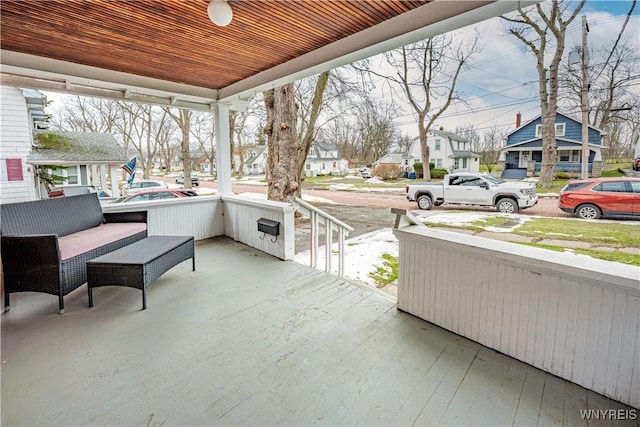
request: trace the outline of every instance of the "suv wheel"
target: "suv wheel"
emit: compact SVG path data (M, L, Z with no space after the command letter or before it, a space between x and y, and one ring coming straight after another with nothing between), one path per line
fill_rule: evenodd
M496 210L501 213L505 213L509 214L513 213L517 213L519 209L517 203L511 199L509 198L502 198L497 202L496 206Z
M577 217L584 219L597 219L601 216L601 212L599 208L595 205L591 204L585 204L578 207L575 212Z

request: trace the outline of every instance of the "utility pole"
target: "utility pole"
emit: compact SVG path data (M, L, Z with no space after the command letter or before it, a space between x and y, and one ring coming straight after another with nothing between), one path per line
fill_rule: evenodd
M582 157L581 178L584 179L588 178L588 168L590 151L588 145L588 95L589 85L587 73L588 63L587 40L587 34L589 30L587 22L586 15L582 15L582 78L581 99L582 121Z

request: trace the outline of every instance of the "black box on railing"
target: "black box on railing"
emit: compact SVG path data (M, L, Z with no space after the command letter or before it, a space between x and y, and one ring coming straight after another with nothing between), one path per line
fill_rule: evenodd
M274 236L278 236L279 232L280 222L264 218L261 218L257 220L258 227L258 231L267 234Z

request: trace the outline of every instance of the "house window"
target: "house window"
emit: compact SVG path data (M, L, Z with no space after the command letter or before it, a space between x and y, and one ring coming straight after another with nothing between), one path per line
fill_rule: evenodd
M48 173L51 175L55 175L63 179L55 181L55 185L66 185L79 184L79 172L77 166L72 166L64 168L56 168L48 169Z
M439 139L435 139L435 150L437 151L441 150L441 140Z
M580 158L581 151L579 150L572 150L571 153L571 161L574 162L579 162L581 161Z
M571 153L568 151L559 151L559 161L562 162L569 162Z
M463 162L462 166L465 170L467 167L467 158L463 158Z
M306 170L310 170L311 169L311 165L310 163L306 163Z
M566 128L565 123L556 123L555 126L555 136L565 136L565 130ZM542 132L541 130L542 126L543 125L540 124L536 125L535 135L536 137L540 137L542 136Z
M454 170L460 169L459 168L459 158L455 158L457 159L454 159Z
M11 181L23 181L22 159L18 158L12 158L8 159L2 159L0 162L0 168L1 180L2 182Z
M431 160L434 164L436 168L441 169L442 167L442 159L438 158L439 159L431 159Z

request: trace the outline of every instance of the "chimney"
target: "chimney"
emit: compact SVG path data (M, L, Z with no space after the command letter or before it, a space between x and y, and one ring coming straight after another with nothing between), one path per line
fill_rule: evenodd
M521 125L521 114L519 111L516 116L516 129L520 127Z

